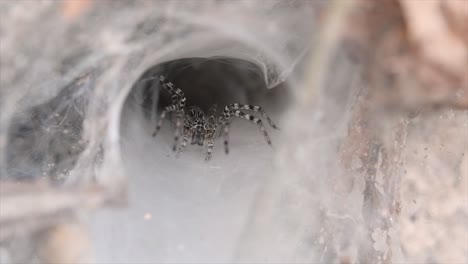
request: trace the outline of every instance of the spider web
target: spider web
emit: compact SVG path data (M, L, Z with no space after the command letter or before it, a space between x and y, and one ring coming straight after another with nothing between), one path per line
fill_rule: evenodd
M299 263L378 262L385 256L396 262L405 262L401 246L406 244L408 258L445 260L444 256L466 257L466 199L467 185L466 125L468 118L466 112L442 111L413 118L405 117L377 120L375 127L366 127L367 123L354 123L367 83L362 83L360 67L346 55L341 47L334 51L330 65L324 65L329 73L317 93L317 105L298 111L281 89L297 95L304 88L298 85L307 73L305 59L318 26L313 24L316 9L330 1L145 1L141 3L122 1L87 1L72 7L61 1L0 1L0 183L11 181L23 183L48 180L55 188L87 186L92 183L114 192L128 183L128 207L118 211L101 211L91 219L95 263L199 262L208 263L254 262ZM161 69L191 94L189 99L206 99L200 80L219 88L227 101L262 105L279 126L281 131L268 130L274 146L269 147L256 126L242 120L233 120L230 136L230 154L225 156L221 140L216 141L210 163L204 161L206 149L190 145L178 159L172 151L173 128L168 120L156 138L150 137L156 123L159 97L158 86L150 87L151 94L138 81L145 77L157 75ZM30 243L0 243L0 263L29 263L36 260L32 253L34 240L27 237ZM377 135L365 161L350 151L341 156L346 140L363 130ZM404 204L399 223L395 218L395 212L382 211L381 203L396 208L399 202ZM204 63L217 66L201 75L186 76L187 69L202 68ZM262 89L247 89L256 85L250 77L244 83L238 80L245 76L261 76ZM220 63L237 69L229 73L222 72ZM376 177L367 178L357 172L365 169ZM386 167L384 161L391 156L394 167ZM174 61L180 61L164 69L158 67ZM339 170L348 161L349 171ZM392 196L401 190L401 201ZM454 243L447 236L458 234ZM407 185L399 184L404 174ZM435 228L423 228L429 221ZM396 189L382 187L387 182ZM438 230L450 230L445 236ZM428 245L445 245L439 249ZM394 177L384 178L385 172Z
M232 58L250 62L242 67L245 72L260 73L267 88L272 88L283 82L306 52L310 27L303 25L300 19L311 15L311 8L307 3L282 4L281 0L266 3L217 1L162 2L154 1L146 2L150 6L96 1L76 19L67 15L61 2L2 2L3 17L0 30L2 37L1 53L0 128L0 179L7 180L36 181L47 178L59 186L80 186L95 182L112 190L128 178L130 185L130 201L139 201L130 207L125 214L135 221L135 228L116 233L112 230L120 220L111 225L105 214L96 220L96 260L101 262L211 260L227 261L234 250L238 235L247 217L246 211L262 178L272 172L271 160L274 150L267 146L257 127L238 121L233 122L230 156L225 156L220 144L216 143L212 162L205 163L202 149L189 146L180 158L176 159L168 146L172 134L170 126L163 129L158 137L153 139L150 132L154 127L156 104L147 118L141 105L143 99L134 85L147 69L161 63L184 58L203 58L224 62L218 58ZM129 244L112 253L106 248L113 243L107 239L114 235L122 235L117 241L159 237L166 246L160 251L150 250L151 245L140 246ZM230 232L222 225L213 225L213 220L221 214L221 208L231 218ZM146 213L161 216L160 220L146 229L139 224ZM242 103L248 95L233 83L228 87ZM231 241L213 250L207 250L213 239ZM226 207L223 201L239 199L243 200ZM211 238L196 246L199 237L205 235ZM170 71L175 75L185 67L181 65ZM188 212L194 220L184 224ZM293 12L298 16L293 21L287 17ZM271 132L272 140L278 142L278 137ZM10 256L14 260L20 259L25 256ZM52 15L54 9L64 11ZM255 153L255 158L244 153ZM113 6L111 13L108 4Z

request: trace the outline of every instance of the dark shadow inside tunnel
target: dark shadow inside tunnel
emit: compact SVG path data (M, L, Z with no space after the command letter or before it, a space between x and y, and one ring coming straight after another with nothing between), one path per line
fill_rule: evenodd
M146 117L150 119L154 118L154 114L166 106L170 105L171 97L167 91L161 90L157 76L163 75L169 81L182 90L187 99L186 106L198 106L206 113L214 103L221 109L225 106L232 103L253 104L266 104L269 109L277 114L283 111L290 97L289 92L283 84L268 90L261 67L253 63L243 60L231 58L187 58L167 62L153 66L147 70L135 84L132 90L133 94L138 96L141 107Z

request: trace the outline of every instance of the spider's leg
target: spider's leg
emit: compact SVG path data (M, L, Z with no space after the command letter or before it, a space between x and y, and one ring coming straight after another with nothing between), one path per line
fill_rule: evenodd
M159 80L163 88L171 95L173 104L183 99L185 102L185 96L182 90L178 88L171 82L167 81L165 77L161 75L159 78Z
M232 112L233 115L247 120L258 125L258 126L262 132L266 140L269 145L272 145L270 138L263 124L262 120L252 115L246 114L240 111L241 110L237 110Z
M164 76L161 75L159 80L165 90L169 91L168 92L171 96L172 104L175 105L177 111L184 111L185 108L186 98L182 90L176 87L173 83L166 80Z
M217 109L217 105L215 104L210 108L209 112L208 127L211 129L215 130L217 124L216 119Z
M185 110L179 110L175 113L177 113L176 118L176 126L175 130L174 137L173 151L176 151L180 135L180 131L183 127L184 111Z
M225 153L228 154L229 154L229 149L228 145L229 137L229 130L231 122L230 119L227 123L222 126L222 135L224 135L224 143Z
M212 151L214 144L214 139L216 131L217 126L216 119L216 110L217 106L213 105L210 110L210 114L209 114L207 134L208 144L207 156L206 156L205 160L210 160L212 156Z
M228 154L229 152L228 144L229 130L233 113L234 112L230 110L229 106L225 106L224 110L222 114L219 119L219 123L221 127L220 135L218 136L224 136L224 143L225 153Z
M210 134L208 137L208 146L207 155L205 159L207 161L209 161L211 159L212 155L212 150L214 145L213 134Z
M176 106L174 105L170 105L172 106L167 106L161 113L158 121L154 133L153 131L152 137L155 137L158 133L161 127L167 113L171 112L176 110Z
M177 115L176 116L176 129L174 135L174 140L173 151L176 151L178 142L179 141L180 131L182 128L183 124L183 120L185 116L184 112L185 104L186 99L184 94L181 89L177 88L173 83L166 80L164 76L161 75L159 79L164 89L166 89L171 96L172 98L173 105L175 105Z
M182 142L180 146L176 155L177 158L180 154L180 153L184 151L188 142L189 138L191 138L192 133L192 129L190 128L184 127L184 134Z
M275 129L279 129L278 128L274 123L272 120L260 106L243 104L233 103L235 104L230 104L228 107L232 110L239 110L243 109L244 110L248 110L256 112L259 112L268 122L271 127Z

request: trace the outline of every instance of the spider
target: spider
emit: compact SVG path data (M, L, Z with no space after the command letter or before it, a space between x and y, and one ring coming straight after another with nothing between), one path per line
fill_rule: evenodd
M165 77L161 75L159 81L161 85L171 96L172 104L166 107L161 111L160 116L152 136L155 137L158 133L167 114L173 112L175 119L175 129L174 136L173 151L177 151L177 157L184 150L189 140L192 145L204 146L206 141L208 146L206 160L210 160L212 156L212 152L215 138L224 136L224 144L225 154L229 153L228 139L231 122L234 117L245 119L257 125L261 131L268 145L272 145L270 138L261 119L251 114L244 113L245 110L260 113L268 122L273 129L279 129L272 120L260 106L235 103L225 106L223 112L216 121L217 109L217 104L211 106L207 118L201 107L195 106L185 107L186 103L186 98L182 90L178 88L171 82L167 81ZM178 149L177 147L181 133L183 137L182 141Z

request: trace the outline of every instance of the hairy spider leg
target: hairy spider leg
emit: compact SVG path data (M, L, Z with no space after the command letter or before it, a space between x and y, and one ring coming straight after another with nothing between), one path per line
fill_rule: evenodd
M223 114L220 118L219 122L222 124L223 128L222 134L224 134L224 141L225 151L227 155L229 151L228 148L228 137L230 125L231 121L234 116L247 120L258 125L263 134L265 139L270 146L272 145L270 138L263 124L262 120L252 115L244 113L239 110L232 110L238 107L238 109L242 108L243 109L247 108L250 110L256 111L256 110L260 112L261 108L255 106L236 104L231 104L226 106L223 112Z
M227 120L223 126L222 125L223 130L222 131L222 135L224 135L224 143L225 153L228 154L229 154L229 149L228 145L229 137L229 129L231 124L231 120L228 121Z
M176 126L174 134L174 138L173 151L175 152L177 148L178 141L179 141L180 131L183 127L182 123L183 125L184 114L185 116L184 111L183 109L176 112Z
M153 131L152 137L155 137L158 133L159 132L162 125L163 121L164 120L167 113L172 112L176 110L176 106L174 105L170 105L172 106L167 106L161 113L158 121L154 133Z
M216 117L216 110L217 106L215 103L210 109L208 123L207 132L206 130L207 136L208 146L207 155L205 159L207 161L209 161L212 157L212 151L214 144L214 139L217 126Z
M219 118L219 121L221 128L219 137L224 136L224 145L225 153L228 154L229 152L228 144L229 136L229 128L231 123L232 115L230 110L228 106L225 106L224 110L222 114Z
M176 111L176 128L174 134L174 140L173 151L176 151L178 142L179 141L180 131L183 127L182 125L184 121L184 115L185 117L184 110L185 106L186 98L182 90L178 88L171 82L166 81L165 77L162 74L159 79L164 89L167 90L171 97L173 105L176 106L176 109L172 111Z
M271 127L275 129L279 129L278 128L274 123L272 120L260 106L243 104L236 103L226 106L231 110L248 110L256 112L259 112L268 122Z
M185 116L185 103L186 99L184 96L179 102L178 111L175 113L177 113L176 118L176 128L174 134L174 140L173 151L176 151L177 147L177 144L179 140L180 131L183 129L184 120Z
M175 104L180 100L184 99L185 101L185 96L182 90L176 87L175 86L172 82L167 81L164 76L161 75L159 79L163 87L171 96L171 97L173 104Z
M189 138L191 138L192 133L192 129L188 128L184 128L184 134L182 142L179 148L176 156L178 157L179 156L181 152L183 152L186 147L186 146L188 142Z
M240 118L242 118L258 125L258 126L262 132L269 146L270 145L271 147L272 144L269 136L263 124L262 120L252 115L246 114L240 111L241 110L238 110L234 111L230 111L230 114L232 114Z
M165 81L165 77L161 75L160 78L161 83L164 89L166 89L171 96L172 104L176 106L176 110L180 111L185 109L186 98L182 90L176 87L175 86L172 82L169 82Z

